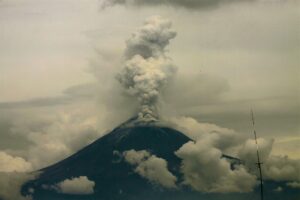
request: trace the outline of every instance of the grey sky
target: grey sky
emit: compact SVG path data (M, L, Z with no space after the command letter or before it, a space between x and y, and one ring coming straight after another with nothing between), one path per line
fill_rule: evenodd
M166 88L164 95L166 107L180 115L191 116L202 122L209 122L235 130L252 138L249 111L253 107L257 120L257 130L262 137L275 138L274 154L287 154L298 159L299 144L300 120L300 78L299 59L300 49L299 26L299 4L292 1L263 1L223 4L213 7L193 10L165 5L149 6L125 6L119 5L101 10L99 0L58 0L1 0L0 5L0 134L1 139L0 150L25 157L31 157L25 154L41 135L45 134L50 138L59 137L53 133L62 126L62 135L77 130L74 126L78 119L82 120L79 130L88 133L87 139L80 145L80 135L74 141L62 136L57 139L67 140L68 148L63 150L66 155L94 139L123 120L132 116L137 103L124 94L115 78L115 74L120 70L119 61L125 48L125 42L136 27L140 26L144 19L154 14L158 14L170 19L178 35L171 43L167 53L173 60L178 69L176 77ZM59 141L60 148L65 148ZM16 136L19 140L14 143Z

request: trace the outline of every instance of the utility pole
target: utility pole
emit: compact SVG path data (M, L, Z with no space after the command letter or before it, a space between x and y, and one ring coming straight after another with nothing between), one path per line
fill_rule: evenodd
M256 163L258 167L259 171L260 179L260 192L261 200L265 199L264 198L263 193L263 180L261 167L262 163L260 160L259 151L257 139L257 136L255 128L255 122L253 110L251 108L251 114L253 129L254 136L256 145L257 159L257 163Z

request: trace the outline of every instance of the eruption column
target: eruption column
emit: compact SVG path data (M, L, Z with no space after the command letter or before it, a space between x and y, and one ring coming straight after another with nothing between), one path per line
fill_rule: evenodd
M169 58L165 54L165 48L169 43L169 41L175 37L176 33L171 28L171 22L158 16L154 16L147 19L142 27L132 34L131 38L127 41L126 45L124 67L122 71L117 76L118 81L119 81L130 95L134 96L138 99L140 106L140 110L138 114L139 120L146 121L155 121L158 117L158 103L161 90L171 76L175 73L176 69Z

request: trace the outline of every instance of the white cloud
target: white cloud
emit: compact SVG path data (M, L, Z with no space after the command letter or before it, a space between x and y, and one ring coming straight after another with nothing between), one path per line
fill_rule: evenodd
M247 139L242 146L238 151L238 157L250 167L250 168L254 166L257 161L256 144L254 139ZM274 140L271 139L269 140L262 138L258 138L257 141L258 142L260 158L261 162L263 162L267 160L271 153L272 147Z
M263 172L266 178L271 180L280 181L289 181L300 182L300 162L299 158L298 160L291 159L287 156L273 156L271 155L264 163L263 168Z
M175 153L178 157L182 159L182 165L181 169L184 176L184 184L191 186L195 190L203 192L216 192L220 193L237 192L248 192L252 191L256 183L256 177L247 172L243 166L235 166L235 169L231 169L230 163L225 158L221 158L222 152L218 149L212 146L210 139L206 140L201 139L196 142L189 142L185 144L177 151Z
M27 112L18 112L18 115L14 119L14 123L11 129L13 135L25 137L30 142L30 146L26 149L21 151L14 152L24 157L31 163L33 169L38 169L54 163L70 155L81 148L87 145L100 136L105 131L99 128L99 133L97 125L98 125L97 117L92 115L89 110L92 105L83 107L76 104L69 107L64 107L63 111L60 110L61 106L57 109L51 110L46 109L49 113L45 114L44 111L35 111L35 110ZM39 113L39 117L36 117L36 113ZM47 156L45 156L45 152L47 152Z
M300 159L291 159L287 156L278 156L271 153L274 140L269 140L261 138L258 138L259 151L260 157L260 161L263 163L262 168L263 174L265 179L269 180L278 181L300 181ZM239 150L238 155L240 159L244 162L249 169L251 169L252 173L259 173L256 169L257 158L255 141L249 138Z
M292 188L296 188L296 189L300 188L300 182L288 182L287 185L288 186Z
M283 190L283 188L279 186L279 187L276 188L272 191L278 192L282 192Z
M90 180L85 176L82 176L74 178L68 179L67 179L57 184L56 185L58 191L62 193L69 194L93 194L94 192L95 182Z
M32 168L31 163L28 162L24 159L20 157L15 157L8 154L6 152L0 151L0 172L27 172L31 170L32 170Z
M209 123L199 122L193 118L189 117L172 117L166 120L175 126L175 128L181 131L187 135L187 136L196 141L199 140L206 138L207 139L209 138L210 140L216 148L220 149L223 151L229 150L230 148L235 146L241 143L244 139L242 135L238 133L231 129L225 128L212 123Z
M135 168L135 172L152 182L159 184L167 188L176 188L176 183L177 179L168 169L167 165L167 161L154 155L152 155L148 152L144 150L140 151L130 150L129 151L125 151L123 154L126 161L131 164L136 166Z
M257 162L256 145L254 139L247 139L233 130L221 127L214 124L205 123L201 123L192 118L184 117L178 118L170 118L169 122L173 123L175 127L183 132L196 141L195 143L191 142L184 145L181 149L177 151L177 155L181 158L183 158L183 170L185 170L186 178L186 182L199 188L204 191L213 191L213 188L209 188L209 184L203 181L198 182L192 179L198 176L197 171L193 172L189 169L189 165L193 169L193 164L196 163L200 166L204 165L204 170L217 172L213 174L216 175L218 171L225 176L229 171L221 171L227 168L221 165L228 165L228 162L220 159L220 154L229 152L229 155L239 158L244 164L243 171L258 176L258 172L256 164ZM272 155L272 150L274 139L257 138L259 148L260 160L263 164L262 167L264 178L268 180L279 181L300 181L300 159L291 159L287 156L278 156ZM212 160L209 161L213 167L205 167L207 160L205 160L207 156ZM222 182L221 178L216 179L214 180ZM205 163L200 164L204 158ZM230 177L234 177L238 175L237 173ZM210 181L209 177L204 179ZM215 166L216 170L211 170ZM213 181L211 180L211 186L213 185ZM211 157L207 155L212 154ZM194 173L192 176L188 175ZM210 173L205 173L205 175Z

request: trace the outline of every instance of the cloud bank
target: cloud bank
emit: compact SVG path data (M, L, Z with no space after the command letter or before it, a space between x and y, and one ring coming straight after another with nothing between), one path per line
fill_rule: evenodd
M256 184L256 180L259 175L257 165L256 145L254 140L243 137L238 133L230 129L225 128L212 124L199 122L194 119L188 117L170 118L171 122L175 124L175 127L185 133L195 141L184 144L175 154L182 159L182 165L181 170L184 175L184 184L188 185L198 191L205 192L218 192L222 193L233 192L251 192ZM264 179L278 182L282 181L287 182L289 187L296 187L300 181L300 160L291 159L287 156L280 156L272 155L273 139L258 138L260 157L263 164L262 168ZM232 164L226 159L222 157L223 153L239 158L243 164L237 165L232 169Z
M244 192L251 192L256 184L256 177L248 172L243 166L237 166L233 169L231 169L231 165L229 161L222 157L222 152L218 149L213 146L209 137L207 141L203 139L196 142L189 142L185 144L177 151L175 153L178 157L182 159L182 165L181 170L184 175L184 180L183 184L189 185L194 189L201 192L216 193Z
M151 182L162 185L163 187L170 188L176 188L176 183L177 179L168 169L166 160L165 160L154 155L151 155L148 151L142 150L143 151L128 150L130 151L125 151L123 154L126 162L137 167L135 167L135 172L147 179Z
M171 28L171 22L158 16L154 16L147 19L142 27L132 34L132 37L126 42L127 46L124 54L125 56L125 61L123 71L117 75L117 78L122 85L126 90L127 93L137 98L140 105L140 111L138 114L139 119L145 121L152 121L158 119L158 105L161 90L165 86L169 78L175 73L175 68L170 59L165 56L165 49L170 40L174 38L176 34Z

